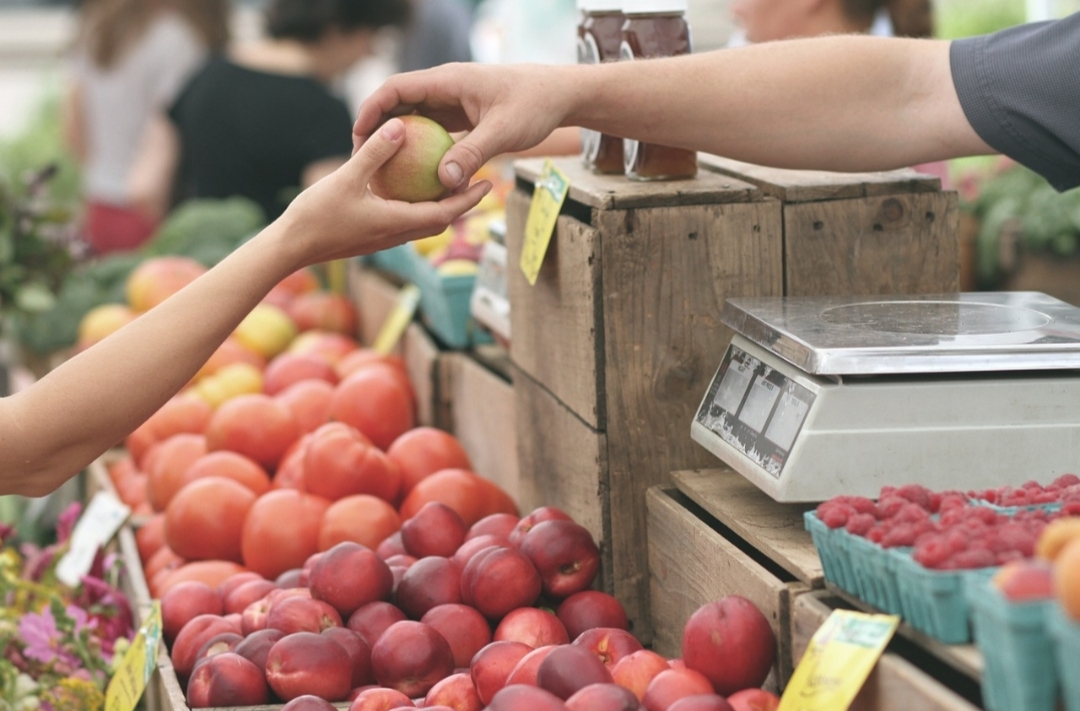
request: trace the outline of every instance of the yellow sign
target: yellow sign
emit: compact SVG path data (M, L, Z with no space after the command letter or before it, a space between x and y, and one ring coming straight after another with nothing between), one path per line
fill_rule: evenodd
M535 285L550 243L561 207L565 200L570 186L569 179L548 160L540 177L536 183L526 223L523 247L520 262L520 267L531 285Z
M149 615L126 651L107 689L105 711L133 711L142 695L156 666L158 646L162 632L162 623L159 601L154 601Z
M899 623L899 616L873 615L843 610L835 610L815 634L783 694L778 711L834 711L848 708L873 670Z
M402 288L399 293L396 306L391 312L384 323L373 345L374 350L384 355L389 354L396 346L409 324L412 320L418 306L421 292L415 285L409 284Z

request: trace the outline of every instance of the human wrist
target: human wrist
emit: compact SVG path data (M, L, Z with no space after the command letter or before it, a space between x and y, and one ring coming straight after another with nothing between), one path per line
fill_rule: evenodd
M597 92L602 83L602 74L601 65L566 65L556 68L560 75L556 77L556 91L562 92L561 113L560 126L581 126L587 118L589 105L595 102Z

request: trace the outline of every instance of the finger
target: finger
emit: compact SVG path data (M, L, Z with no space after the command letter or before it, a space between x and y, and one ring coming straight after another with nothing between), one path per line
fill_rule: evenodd
M431 235L442 231L453 221L475 207L492 188L490 181L480 181L463 192L453 194L438 202L410 203L390 202L394 210L393 217L397 224L407 226L406 231L417 230Z
M359 146L353 156L347 164L353 179L361 185L366 186L374 172L394 155L403 143L405 127L402 121L396 118L388 121L376 132Z
M485 164L493 158L508 149L503 138L507 133L497 128L491 119L479 123L476 128L451 147L440 162L438 171L440 180L445 186L452 189L465 184Z

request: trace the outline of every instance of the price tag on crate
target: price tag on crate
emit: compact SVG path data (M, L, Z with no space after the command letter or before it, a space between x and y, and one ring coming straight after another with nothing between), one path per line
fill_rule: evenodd
M411 322L419 304L421 293L417 286L409 284L400 289L396 305L385 321L373 345L374 350L384 355L389 354L395 347Z
M835 610L815 634L790 680L781 700L778 711L831 711L848 708L873 670L885 648L898 627L900 617L889 615L874 615L844 610Z
M83 576L89 572L98 550L112 538L130 514L131 509L118 500L113 494L103 491L96 494L80 517L73 530L69 548L57 565L56 573L59 580L70 587L78 586Z
M531 285L535 285L553 233L561 207L565 200L570 186L569 179L547 159L542 173L536 184L525 227L524 242L520 262L520 267Z
M143 694L157 663L158 645L162 635L162 621L159 601L153 601L150 613L124 654L106 691L105 711L133 711Z

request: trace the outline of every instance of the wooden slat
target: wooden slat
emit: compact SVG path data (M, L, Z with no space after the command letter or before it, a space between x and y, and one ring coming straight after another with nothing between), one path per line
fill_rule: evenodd
M611 518L614 590L643 629L648 620L648 575L641 551L645 550L645 492L650 486L667 483L671 471L715 465L715 458L689 438L692 418L733 333L719 321L726 297L780 295L782 290L781 227L778 202L770 200L755 203L598 212L597 225L603 237L603 332Z
M760 199L760 192L747 182L701 169L695 178L684 180L648 182L632 181L622 176L597 175L586 169L578 158L557 158L552 161L570 180L569 200L598 209L624 209L640 207L655 207L749 202ZM514 167L518 177L530 183L535 183L543 171L544 159L516 160ZM517 263L511 259L507 263L512 265Z
M787 203L795 203L848 198L856 198L908 192L932 192L940 190L940 179L934 176L919 173L911 169L869 173L843 173L820 171L778 169L746 163L710 154L700 153L699 162L705 169L742 180L759 188L762 193L782 200Z
M531 286L518 266L520 258L530 198L523 191L514 191L509 197L507 209L508 288L511 302L511 357L516 366L541 383L595 429L604 429L601 395L604 388L603 382L600 304L600 246L596 230L570 217L560 217L537 283Z
M721 523L804 583L816 588L824 585L822 566L810 535L804 525L803 513L814 507L806 504L778 504L741 475L727 468L714 469L679 471L673 472L672 479L677 488Z
M436 405L437 380L440 371L437 367L437 362L440 357L441 351L423 327L414 323L408 326L401 342L401 352L409 379L412 384L417 408L416 415L417 425L434 426L437 420Z
M610 515L607 509L609 498L607 474L607 443L604 435L589 426L525 373L518 372L514 382L518 458L520 470L520 503L523 513L543 505L555 506L564 510L578 523L587 528L600 544L604 561L605 585L611 593L609 582L611 549L608 534Z
M785 294L791 296L850 294L904 294L956 292L959 288L959 249L957 197L955 193L923 193L784 205L786 279Z
M886 651L851 707L851 711L910 711L915 708L921 711L975 711L975 706L895 653ZM833 609L823 598L821 592L800 596L793 602L792 621L792 649L796 663L803 655L813 635L820 627Z
M732 594L744 596L754 603L769 620L777 640L778 660L770 679L774 690L785 684L792 670L789 629L791 601L809 590L803 583L782 581L680 504L668 491L655 487L648 491L648 546L654 650L669 656L680 656L682 630L690 616L702 605Z
M468 356L461 354L449 354L443 357L451 359L450 376L447 383L452 415L451 432L459 439L470 458L474 471L496 483L516 500L520 501L520 483L516 437L516 403L512 385Z

